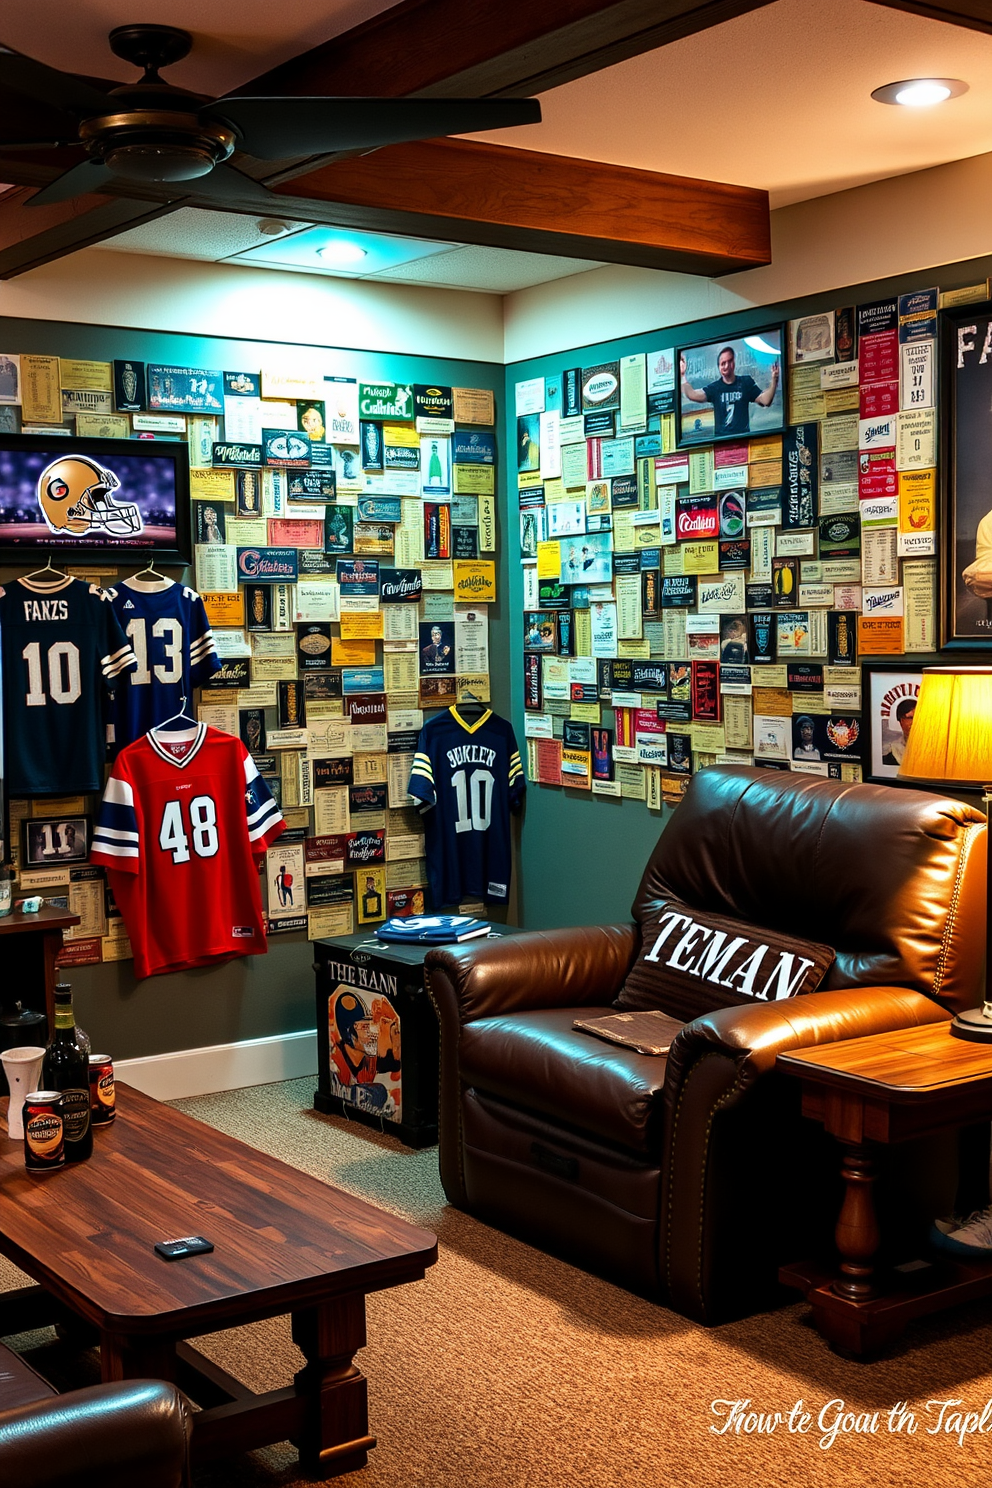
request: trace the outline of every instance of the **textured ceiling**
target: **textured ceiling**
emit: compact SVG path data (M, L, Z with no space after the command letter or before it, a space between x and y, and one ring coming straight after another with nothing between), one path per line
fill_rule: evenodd
M485 137L503 144L767 189L774 207L992 150L992 36L857 0L776 0L775 4L549 92L542 97L543 124ZM887 82L921 76L951 76L970 83L968 94L934 108L918 110L880 105L870 98L871 90Z
M765 188L777 206L992 150L992 37L857 0L777 0L772 5L545 94L544 124L484 137L526 148ZM378 0L194 0L146 0L140 18L185 26L195 34L194 54L170 73L175 82L217 94L389 7ZM130 72L105 46L109 28L134 19L130 0L34 0L30 5L6 8L0 26L3 42L64 68L123 78ZM595 267L584 261L453 245L455 251L428 257L374 277L504 292ZM214 260L229 258L260 242L255 219L187 209L103 245L109 249ZM930 75L961 77L971 86L966 95L929 111L884 107L870 100L871 89L895 79Z
M0 19L2 43L61 69L127 81L135 71L109 51L106 37L113 27L134 22L168 24L189 30L195 38L191 56L168 70L167 77L178 85L217 96L388 8L391 0L259 0L144 0L137 5L131 0L32 0L27 4L6 4Z
M471 289L503 294L601 267L598 262L469 245L454 247L450 252L421 259L415 264L383 271L375 279L436 286Z
M95 246L104 250L141 253L151 255L215 261L256 246L266 238L258 229L259 218L255 216L241 216L231 213L183 208L169 215L140 226ZM286 221L285 227L288 232L309 225L298 221Z

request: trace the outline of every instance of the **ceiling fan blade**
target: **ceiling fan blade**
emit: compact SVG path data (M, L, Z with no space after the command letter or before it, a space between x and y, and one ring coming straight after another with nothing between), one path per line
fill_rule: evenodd
M219 202L243 203L254 199L259 209L270 210L273 203L279 199L261 183L229 164L219 164L207 175L182 184L183 195L211 198ZM173 189L178 189L179 183L171 183Z
M4 139L0 140L0 153L65 148L74 142L65 138L55 138L45 140L32 140Z
M232 124L241 135L240 148L258 158L276 160L341 151L370 150L392 144L459 134L472 133L541 122L541 108L537 99L395 99L338 97L274 98L232 97L218 100L200 112Z
M0 86L37 100L56 110L90 114L105 112L107 104L107 95L88 82L35 60L0 44Z
M60 175L25 202L26 206L42 206L60 202L101 189L113 179L113 173L103 163L86 160Z

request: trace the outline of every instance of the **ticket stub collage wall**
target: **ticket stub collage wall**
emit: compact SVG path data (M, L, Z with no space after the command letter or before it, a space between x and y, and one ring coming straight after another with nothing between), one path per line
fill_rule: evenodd
M60 968L133 959L137 978L263 953L271 936L339 936L432 910L507 903L510 834L502 819L523 782L511 729L490 709L489 611L497 596L496 405L490 389L343 376L329 351L293 362L284 347L272 366L191 366L0 353L0 556L6 577L0 598L5 734L5 861L0 910L36 899L80 917L66 933ZM392 1047L387 1007L345 1008L330 1008L344 1062L366 1024L383 1079ZM438 718L454 731L461 768L438 755ZM410 794L415 759L425 763Z
M848 780L893 779L912 711L891 714L883 674L898 667L898 685L917 691L924 661L943 643L939 622L936 378L939 290L924 289L688 342L676 334L645 351L560 369L515 382L516 461L523 582L523 679L527 774L537 785L642 801L653 811L678 802L692 773L714 762L756 764ZM976 595L974 519L962 496L960 593Z

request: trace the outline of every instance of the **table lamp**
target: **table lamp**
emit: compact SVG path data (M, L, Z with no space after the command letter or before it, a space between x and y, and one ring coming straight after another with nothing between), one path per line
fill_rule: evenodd
M913 779L935 784L981 787L987 816L992 802L992 668L925 667L915 712L899 770L899 779ZM992 893L986 910L986 999L982 1008L961 1013L952 1020L950 1034L963 1039L992 1043L992 989L989 984L992 967Z

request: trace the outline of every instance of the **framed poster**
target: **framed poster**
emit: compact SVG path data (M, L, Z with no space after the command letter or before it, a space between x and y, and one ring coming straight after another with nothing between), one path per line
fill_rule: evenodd
M782 324L753 332L680 348L676 352L678 371L676 434L680 447L779 432L785 428L786 408Z
M934 655L926 656L914 655L904 659L866 657L862 659L862 724L868 735L863 756L863 779L868 782L892 784L920 789L942 789L941 781L929 783L915 780L900 780L898 772L912 726L924 668L949 664L947 656ZM955 656L953 665L958 666L971 661L981 666L986 658ZM954 785L953 792L967 791L969 787Z
M943 508L942 618L941 643L943 647L992 646L992 495L988 473L992 465L992 356L992 301L941 312L942 378L940 401Z

